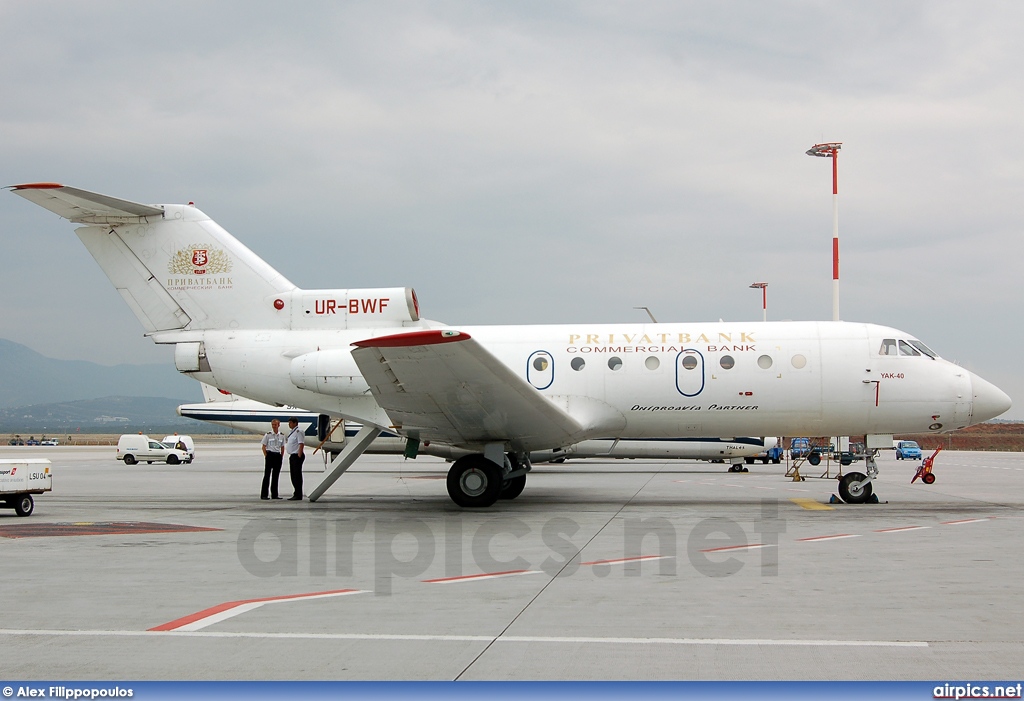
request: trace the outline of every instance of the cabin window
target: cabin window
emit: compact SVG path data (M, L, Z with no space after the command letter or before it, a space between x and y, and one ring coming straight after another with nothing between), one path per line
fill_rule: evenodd
M649 370L657 370L660 366L660 360L655 356L648 356L645 360L645 367Z
M608 359L608 367L613 371L617 371L621 369L623 365L622 361L618 356L614 356Z
M533 367L538 371L542 371L546 370L549 364L547 358L542 356L539 356L533 360Z
M585 360L580 357L574 357L570 363L571 368L575 371L581 371L585 366Z
M720 362L720 366L724 369L728 370L733 368L735 364L734 358L730 355L726 355L721 357Z
M905 356L920 356L921 354L917 349L912 346L907 342L903 340L899 340L899 347L900 355Z
M758 366L763 369L768 369L772 367L773 361L770 355L761 355L757 361Z
M879 350L879 354L883 356L893 356L897 355L896 343L896 339L884 339Z
M696 357L692 355L687 355L682 359L681 363L684 369L688 370L692 370L696 368L698 364L698 361Z
M797 354L792 356L791 361L792 366L797 369L801 369L807 366L807 360L805 356L801 354Z

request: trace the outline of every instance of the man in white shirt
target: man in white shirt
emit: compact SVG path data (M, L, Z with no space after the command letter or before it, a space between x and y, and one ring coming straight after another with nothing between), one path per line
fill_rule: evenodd
M262 451L265 458L265 470L262 483L261 500L276 499L281 499L278 493L278 482L282 465L285 441L285 436L279 431L280 421L274 418L271 422L271 430L265 434L262 440Z
M293 417L287 422L290 430L285 443L285 451L288 456L291 481L293 486L294 494L289 500L303 500L302 481L302 466L304 459L304 438L302 430L298 426L298 419Z

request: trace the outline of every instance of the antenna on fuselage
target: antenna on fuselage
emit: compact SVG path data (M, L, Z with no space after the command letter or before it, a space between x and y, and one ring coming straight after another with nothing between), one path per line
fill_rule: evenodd
M658 323L653 314L649 308L645 306L638 306L633 308L639 310L644 310L648 315L653 323Z

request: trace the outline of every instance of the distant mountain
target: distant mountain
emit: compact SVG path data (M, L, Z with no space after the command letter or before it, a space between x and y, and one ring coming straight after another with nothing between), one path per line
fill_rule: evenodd
M103 366L92 362L61 360L46 357L23 345L0 338L0 408L4 408L94 399L102 397L161 397L176 398L176 404L202 401L202 392L198 383L178 373L171 364Z
M0 433L36 434L105 433L134 433L141 430L147 433L196 432L208 433L219 431L212 425L180 417L176 414L176 408L183 400L165 398L112 396L94 399L32 405L0 409Z

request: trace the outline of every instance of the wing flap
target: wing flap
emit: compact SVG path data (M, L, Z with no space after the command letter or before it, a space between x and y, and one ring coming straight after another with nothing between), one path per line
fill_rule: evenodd
M517 448L529 450L564 445L574 441L582 431L580 423L546 398L467 334L449 330L429 330L383 337L356 343L352 355L376 399L397 427L414 437L465 446L508 440Z

